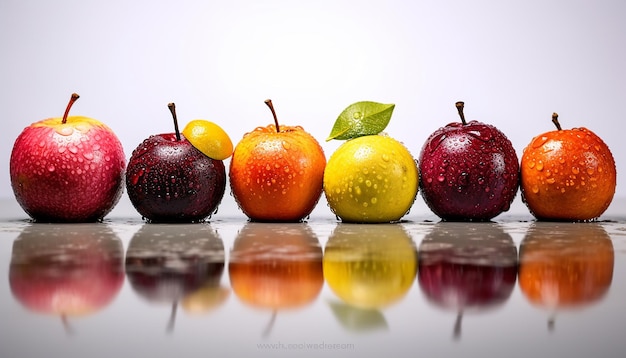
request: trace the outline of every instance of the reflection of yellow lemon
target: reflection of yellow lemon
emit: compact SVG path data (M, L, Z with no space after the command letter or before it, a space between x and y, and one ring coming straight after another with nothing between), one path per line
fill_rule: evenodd
M398 300L406 294L412 285L417 271L417 258L415 246L407 232L399 224L377 225L373 226L365 225L340 224L329 238L325 248L323 260L324 277L328 285L339 298L352 305L363 308L376 308L388 305Z
M184 297L181 303L184 310L190 314L205 313L221 306L230 295L230 289L222 286L217 286L213 284L209 284L204 286Z
M396 221L406 214L414 202L418 189L418 169L413 157L403 144L386 135L368 135L349 140L340 146L329 159L324 175L324 192L331 210L345 222L387 222Z
M231 156L233 151L233 145L229 136L221 127L214 123L206 120L197 119L189 122L183 130L182 133L185 138L196 148L209 157L216 160L223 160Z

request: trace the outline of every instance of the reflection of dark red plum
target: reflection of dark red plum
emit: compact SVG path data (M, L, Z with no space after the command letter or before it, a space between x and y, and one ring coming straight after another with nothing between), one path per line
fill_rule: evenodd
M170 318L169 329L173 328L177 306L179 301L200 288L208 285L218 287L224 268L225 256L223 244L216 231L206 224L183 225L179 224L145 224L133 237L129 244L126 255L126 274L133 290L148 301L156 303L167 303L172 305L172 314Z
M534 223L520 244L519 286L524 296L533 304L551 310L554 314L559 310L570 308L580 308L598 301L604 297L612 283L614 260L614 249L610 237L602 227L595 223L568 224L558 225L547 223ZM554 315L548 322L550 328L554 328Z
M311 303L319 294L323 286L322 249L316 236L306 223L281 224L277 223L249 223L239 232L230 255L229 268L229 275L233 291L237 297L247 304L257 307L272 310L273 314L272 323L278 309L297 308Z
M34 224L25 228L13 244L9 278L11 290L15 298L29 310L41 313L47 313L61 316L67 325L67 317L85 315L101 310L112 302L122 287L124 277L123 257L124 253L121 241L106 224L85 225L81 224Z
M455 327L455 337L460 337L461 321L463 312L483 310L501 305L508 300L515 286L517 274L517 249L511 237L496 224L486 223L473 224L469 223L442 223L436 225L433 229L422 241L419 248L419 264L418 277L420 288L430 302L440 306L458 311L457 321Z

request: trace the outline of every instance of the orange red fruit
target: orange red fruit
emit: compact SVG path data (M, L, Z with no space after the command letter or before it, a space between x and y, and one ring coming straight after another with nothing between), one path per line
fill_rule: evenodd
M272 221L291 222L300 221L308 216L317 204L322 192L322 183L326 160L323 150L315 138L301 127L280 125L276 124L260 127L244 135L234 150L230 165L229 175L232 193L241 210L253 221Z
M586 128L561 129L558 120L558 116L555 112L552 119L558 129L535 137L524 150L521 160L521 174L520 187L523 200L533 215L539 220L573 221L584 221L598 218L609 206L614 196L616 184L616 168L614 159L610 150L606 143L592 131Z

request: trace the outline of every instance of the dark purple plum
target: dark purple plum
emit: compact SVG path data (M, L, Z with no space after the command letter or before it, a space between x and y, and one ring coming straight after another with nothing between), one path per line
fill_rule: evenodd
M519 185L519 161L512 143L503 133L494 126L476 121L466 122L463 112L464 102L455 103L462 121L449 124L435 131L424 144L419 157L420 187L421 195L428 206L437 216L446 221L487 221L508 210L517 193Z
M176 129L175 133L169 133L153 135L146 139L133 151L126 170L126 188L132 204L147 222L201 222L215 212L224 195L226 183L226 173L223 161L211 159L193 146L189 141L180 135L173 107L170 103Z

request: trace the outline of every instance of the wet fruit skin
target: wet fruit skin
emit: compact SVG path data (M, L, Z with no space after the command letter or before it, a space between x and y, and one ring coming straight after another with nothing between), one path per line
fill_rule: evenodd
M369 135L356 138L343 143L333 154L328 162L324 178L324 192L331 210L345 222L390 222L399 220L408 212L415 200L418 188L418 170L412 155L401 143L386 135Z
M236 146L230 163L229 176L232 193L241 210L253 221L297 222L305 219L315 207L321 195L323 174L327 162L324 153L318 142L300 126L292 126L280 125L278 133L274 124L263 127L259 127L245 135Z
M120 199L123 191L123 181L126 161L122 146L119 140L108 126L94 119L78 116L69 116L66 123L61 123L61 118L51 118L34 123L23 130L16 140L10 157L10 175L12 188L19 204L30 217L39 222L91 222L100 220L110 212Z
M609 206L615 193L616 181L616 170L614 158L607 145L593 132L585 128L574 128L569 130L555 130L535 137L524 150L521 161L521 178L520 185L522 198L532 214L539 220L566 221L583 221L598 218Z
M420 179L420 186L422 197L431 210L443 220L454 221L472 220L477 221L487 221L508 210L517 193L519 176L519 163L515 150L507 137L494 126L476 121L470 121L465 124L455 122L437 130L426 141L421 151L419 159Z
M200 222L215 212L224 195L226 183L226 176L225 167L222 161L209 158L194 147L183 137L178 141L174 132L151 136L142 142L133 152L126 171L126 186L129 197L136 210L147 220L151 222Z

